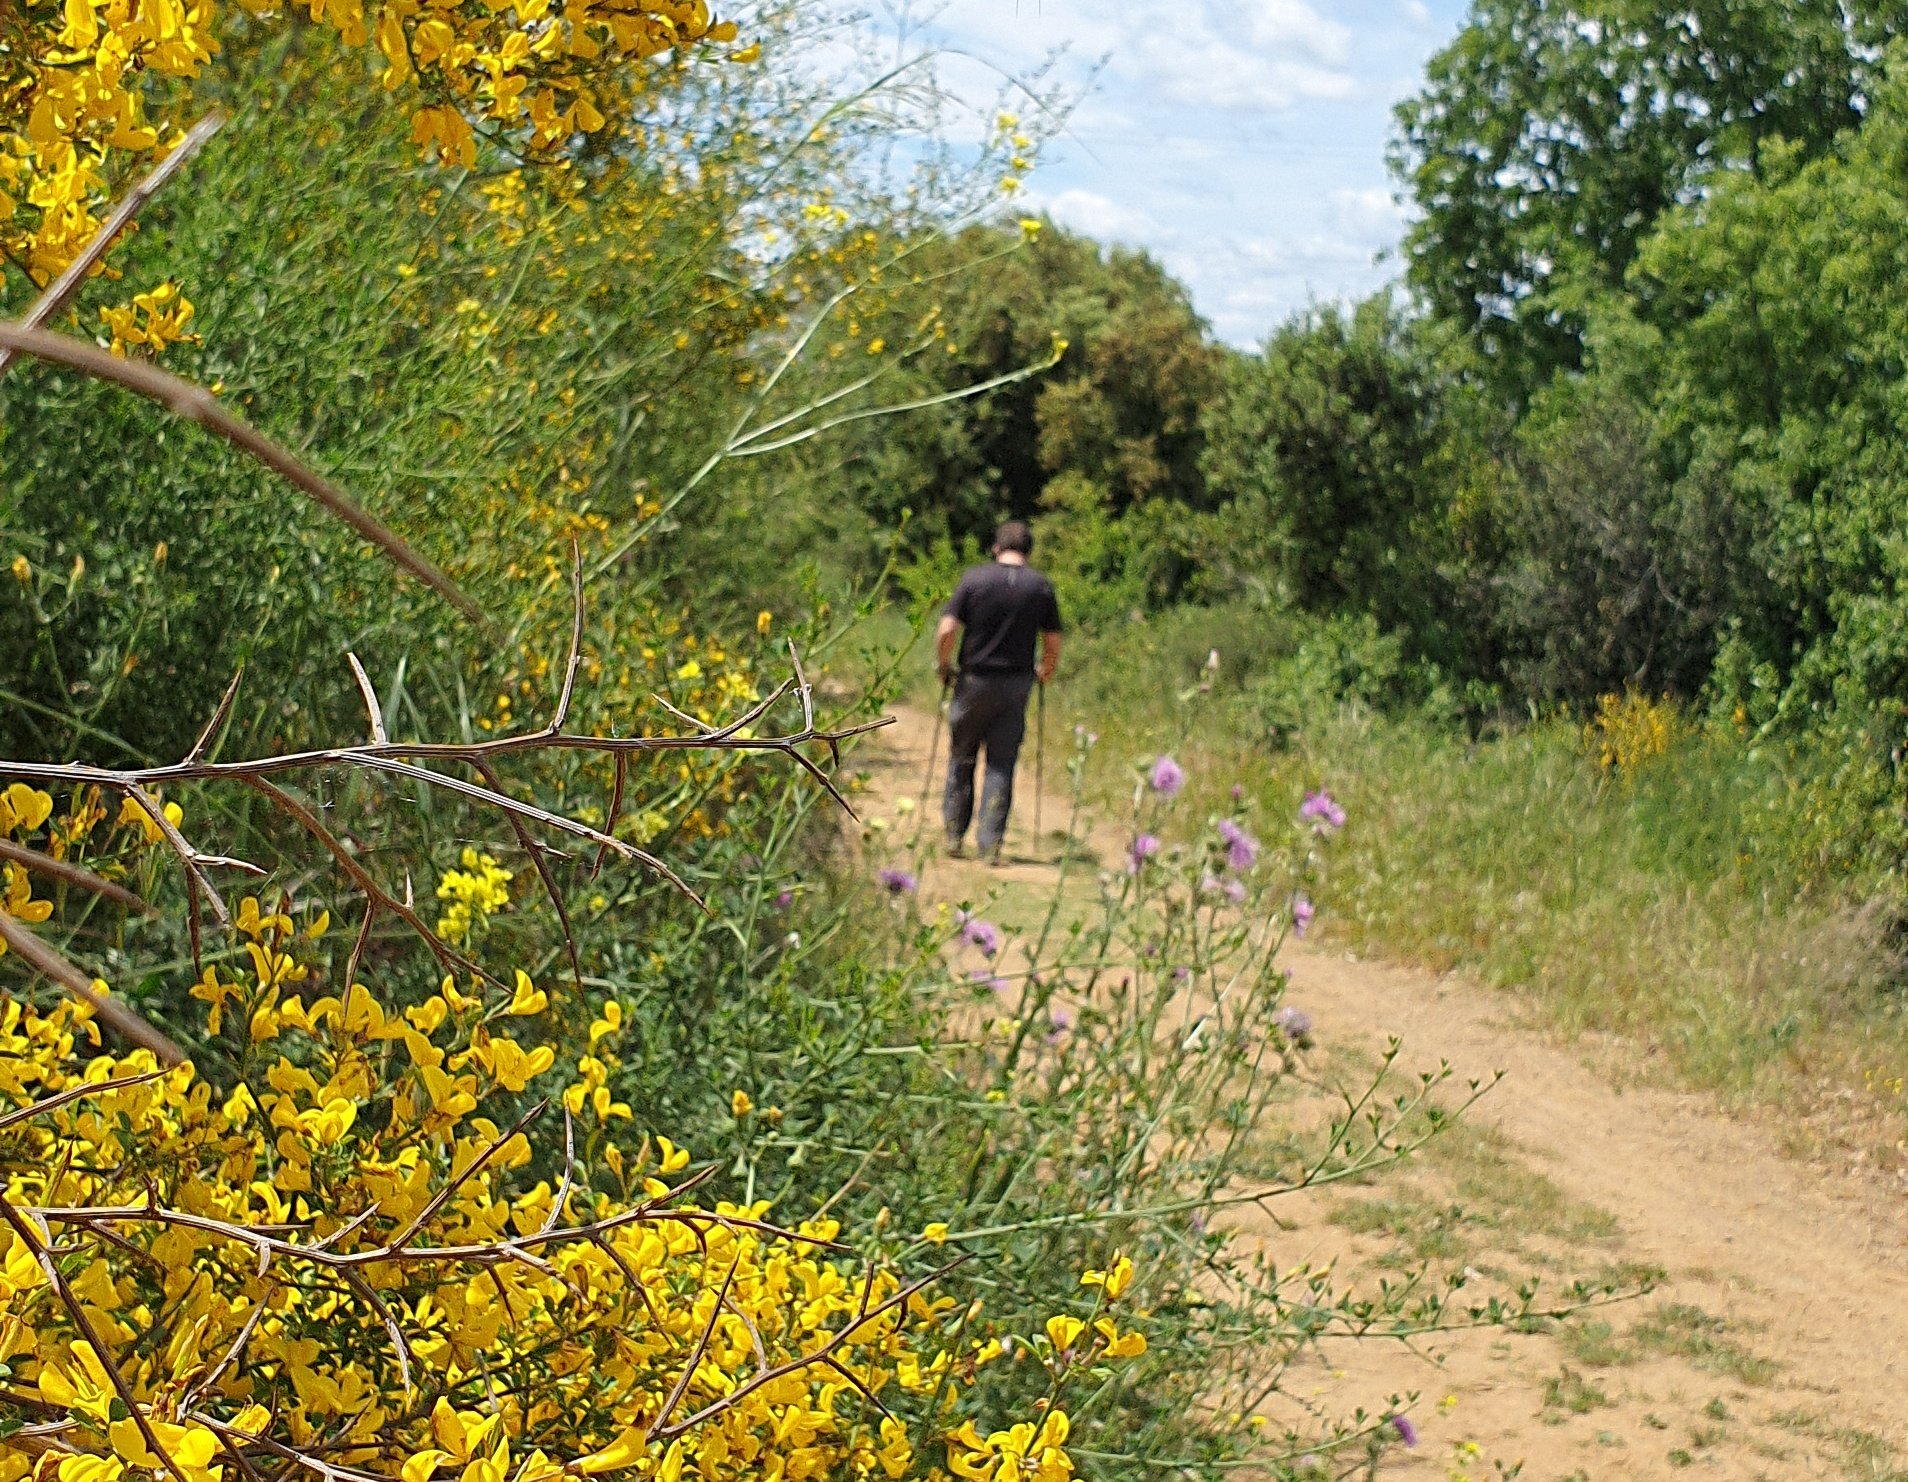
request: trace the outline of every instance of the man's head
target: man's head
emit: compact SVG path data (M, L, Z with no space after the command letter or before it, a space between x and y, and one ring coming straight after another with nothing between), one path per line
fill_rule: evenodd
M998 525L992 549L994 555L1013 554L1025 558L1030 557L1033 546L1033 534L1027 522L1020 520L1010 520Z

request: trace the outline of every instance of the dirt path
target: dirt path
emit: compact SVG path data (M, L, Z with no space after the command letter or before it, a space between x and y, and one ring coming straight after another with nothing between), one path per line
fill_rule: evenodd
M1299 1230L1247 1232L1277 1249L1281 1263L1336 1258L1347 1275L1369 1279L1421 1260L1510 1282L1532 1273L1558 1284L1611 1271L1663 1273L1655 1293L1545 1333L1459 1335L1426 1354L1395 1345L1340 1345L1295 1377L1306 1399L1338 1412L1382 1406L1391 1393L1419 1392L1424 1444L1385 1475L1484 1479L1521 1461L1525 1479L1671 1478L1693 1467L1712 1477L1908 1479L1896 1452L1908 1453L1908 1210L1870 1186L1833 1187L1782 1154L1770 1127L1729 1119L1704 1097L1615 1087L1573 1047L1511 1022L1512 1000L1462 979L1372 963L1321 948L1291 951L1291 1001L1312 1014L1324 1054L1367 1065L1390 1034L1406 1041L1405 1065L1425 1069L1447 1060L1463 1079L1509 1073L1463 1128L1409 1168L1370 1187L1301 1198L1280 1210ZM925 901L998 897L1006 921L1051 890L1054 869L1036 861L1024 804L1002 869L936 859L921 881ZM906 710L873 750L860 753L870 817L913 827L932 717ZM1118 855L1121 839L1089 835L1103 859Z

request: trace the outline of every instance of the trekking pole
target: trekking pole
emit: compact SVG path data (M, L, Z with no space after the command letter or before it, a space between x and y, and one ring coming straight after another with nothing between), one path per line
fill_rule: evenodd
M1042 837L1041 820L1044 791L1045 695L1047 686L1044 680L1038 684L1036 753L1036 791L1034 817L1035 846L1037 850Z
M954 677L949 673L943 677L941 696L936 710L935 721L919 804L921 810L925 813L932 790L941 731L946 715Z

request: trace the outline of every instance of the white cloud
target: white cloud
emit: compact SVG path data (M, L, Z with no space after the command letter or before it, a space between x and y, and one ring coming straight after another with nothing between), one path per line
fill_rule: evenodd
M1386 187L1340 188L1333 191L1328 203L1328 218L1334 228L1349 237L1378 244L1394 242L1402 230L1404 215L1391 190Z
M1046 211L1063 226L1103 241L1129 243L1156 243L1164 234L1159 223L1145 211L1090 190L1076 187L1066 189L1050 196L1035 193L1028 198L1031 205Z
M920 25L915 43L946 46L938 74L965 114L955 137L971 146L992 122L1003 85L1017 77L1071 92L1075 105L1066 130L1047 147L1024 200L1075 231L1148 249L1185 283L1217 334L1234 344L1258 343L1278 321L1312 303L1359 297L1378 288L1396 269L1373 259L1398 243L1406 220L1384 164L1392 104L1419 84L1426 58L1460 26L1469 0L876 0ZM893 55L892 37L867 60ZM1033 106L1007 105L1031 121Z

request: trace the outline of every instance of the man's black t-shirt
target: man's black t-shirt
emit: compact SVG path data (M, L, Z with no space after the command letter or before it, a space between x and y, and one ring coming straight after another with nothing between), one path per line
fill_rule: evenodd
M964 626L958 661L963 674L1033 674L1039 634L1061 631L1061 619L1055 589L1045 576L1028 566L995 562L965 572L946 608L946 613Z

